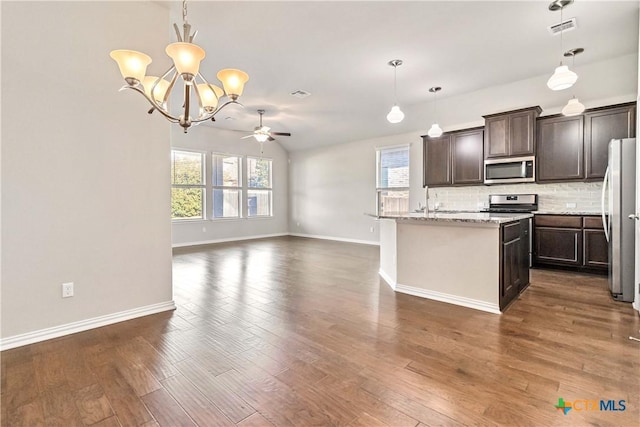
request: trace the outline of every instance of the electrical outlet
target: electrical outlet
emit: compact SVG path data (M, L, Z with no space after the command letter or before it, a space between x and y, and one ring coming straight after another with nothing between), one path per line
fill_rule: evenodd
M375 229L374 229L373 225L371 228L370 226L370 232L373 233Z
M73 282L69 282L67 283L63 283L62 286L62 298L74 297L74 284Z
M578 205L574 202L568 202L570 203L566 203L566 208L576 208L577 206Z
M202 232L206 232L206 226L203 226L202 228Z
M299 227L300 227L300 222L296 222L296 226Z

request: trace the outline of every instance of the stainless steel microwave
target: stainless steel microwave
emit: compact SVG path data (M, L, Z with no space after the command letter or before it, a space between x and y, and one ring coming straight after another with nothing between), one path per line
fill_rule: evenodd
M526 157L489 159L484 161L484 184L516 183L535 182L535 156L528 156Z

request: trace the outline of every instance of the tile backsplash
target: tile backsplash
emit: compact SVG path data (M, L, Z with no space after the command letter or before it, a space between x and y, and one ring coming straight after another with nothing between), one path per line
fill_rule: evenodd
M537 184L521 184L482 186L428 188L428 201L429 209L433 210L437 205L439 210L475 210L488 207L489 194L538 194L539 211L560 212L600 213L602 182L574 182L572 183Z

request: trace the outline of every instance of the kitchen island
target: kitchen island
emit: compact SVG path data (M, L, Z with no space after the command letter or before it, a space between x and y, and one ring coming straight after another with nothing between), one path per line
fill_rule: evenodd
M529 224L532 214L499 214L484 212L427 212L380 216L380 275L395 291L499 314L529 285Z

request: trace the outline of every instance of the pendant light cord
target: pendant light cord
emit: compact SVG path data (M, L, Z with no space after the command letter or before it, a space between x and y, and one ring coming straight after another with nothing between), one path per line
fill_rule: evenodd
M394 65L394 105L397 105L397 65Z
M563 50L563 35L564 31L563 26L563 11L564 7L563 5L560 9L560 13L561 17L560 26L561 32L560 30L561 40L561 63L560 63L562 66L562 58L564 53Z

